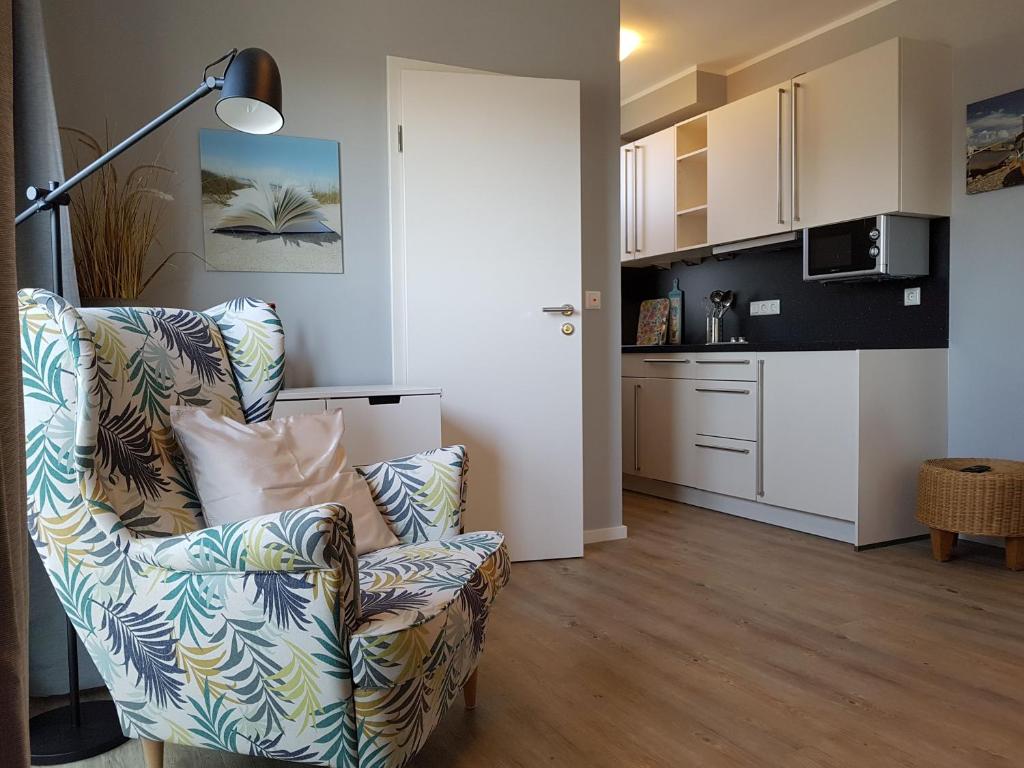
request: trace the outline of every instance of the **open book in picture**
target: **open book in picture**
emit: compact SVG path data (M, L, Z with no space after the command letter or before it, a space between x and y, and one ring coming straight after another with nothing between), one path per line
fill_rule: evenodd
M254 186L238 190L212 231L221 233L300 234L321 234L335 232L325 224L326 218L317 199L305 189L291 185L275 185L265 182L256 182Z

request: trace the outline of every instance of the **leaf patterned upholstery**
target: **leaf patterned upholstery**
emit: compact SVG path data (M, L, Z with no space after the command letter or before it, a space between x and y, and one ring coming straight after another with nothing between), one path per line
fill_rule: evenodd
M457 447L364 468L377 504L406 543L356 562L351 516L340 504L323 504L207 529L192 484L169 427L169 405L190 403L253 422L269 417L282 380L284 344L280 321L270 305L249 298L231 301L205 313L161 308L76 309L51 293L36 290L19 292L25 410L30 533L63 606L112 694L127 735L316 765L397 768L412 759L478 662L489 605L508 577L508 556L499 533L459 534L465 497L465 450ZM430 643L431 654L405 653L402 637ZM352 659L359 656L363 688L353 684Z

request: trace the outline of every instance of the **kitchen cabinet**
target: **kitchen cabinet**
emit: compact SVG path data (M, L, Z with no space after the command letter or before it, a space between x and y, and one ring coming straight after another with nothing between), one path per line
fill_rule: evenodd
M623 378L623 407L628 423L624 423L624 471L629 474L674 483L683 482L683 456L687 440L685 395L687 388L687 381L657 378Z
M675 252L676 223L675 218L676 166L676 128L673 126L624 146L620 150L622 163L621 168L620 210L623 224L622 243L622 261L628 261Z
M624 487L864 546L913 536L924 531L914 518L917 474L921 461L946 452L946 349L902 349L804 352L639 353L623 355L624 463Z
M802 228L893 212L948 217L950 208L949 179L950 133L939 128L948 121L950 106L950 50L938 44L895 38L793 79L794 106L793 115L795 158L794 221Z
M949 216L950 209L951 146L949 132L940 128L948 122L951 106L951 70L949 49L938 44L895 38L719 108L708 113L708 230L710 243L714 245L888 213L927 216Z
M788 82L740 99L708 113L708 138L709 148L707 185L708 207L708 237L713 245L785 232L791 229L791 185L790 86Z
M273 413L274 418L307 413L320 413L339 408L343 410L345 431L342 440L350 467L406 456L441 447L441 390L436 388L410 387L395 385L347 386L285 389L278 394Z
M758 356L761 412L761 466L758 500L776 506L853 521L857 514L858 409L858 353L854 351L765 353Z

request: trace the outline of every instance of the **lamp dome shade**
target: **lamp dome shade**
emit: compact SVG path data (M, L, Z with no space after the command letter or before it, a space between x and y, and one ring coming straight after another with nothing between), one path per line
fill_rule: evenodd
M279 69L273 57L261 48L246 48L238 53L227 68L223 79L222 94L216 105L216 114L228 126L240 131L253 134L270 134L279 130L284 124L282 108L282 89Z

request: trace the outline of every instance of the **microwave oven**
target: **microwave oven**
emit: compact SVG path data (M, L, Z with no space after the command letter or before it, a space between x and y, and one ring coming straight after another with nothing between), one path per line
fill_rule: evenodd
M929 220L917 217L885 214L873 217L805 229L803 235L804 281L839 281L897 279L928 275L929 269Z

